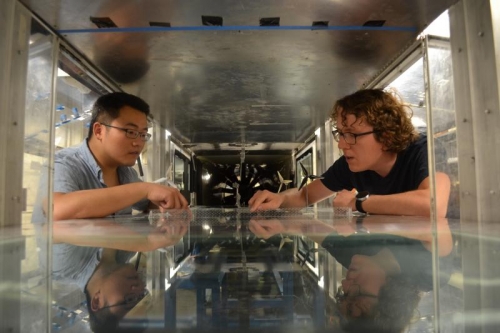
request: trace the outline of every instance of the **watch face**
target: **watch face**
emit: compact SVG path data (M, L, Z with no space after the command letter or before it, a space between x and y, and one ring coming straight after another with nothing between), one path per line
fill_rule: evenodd
M363 191L359 192L356 196L356 199L361 200L365 199L369 196L369 192L367 191Z

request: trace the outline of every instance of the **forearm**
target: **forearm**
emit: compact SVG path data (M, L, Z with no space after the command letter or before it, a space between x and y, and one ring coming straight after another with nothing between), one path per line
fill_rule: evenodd
M320 201L325 199L333 195L333 192L323 185L323 183L319 180L314 180L313 182L304 187L299 191L295 188L291 189L279 194L285 196L281 207L286 208L302 208Z
M372 195L365 201L362 204L363 209L367 212L374 214L399 215L416 216L430 216L431 212L430 182L430 178L428 177L422 181L417 190L397 194L385 195ZM446 217L450 191L450 178L444 173L438 172L435 177L436 209L438 218Z
M297 188L292 188L278 194L282 196L283 196L283 201L280 207L283 208L301 208L306 206L306 202L305 197L302 196L300 190L299 192Z
M147 238L148 230L142 232L134 230L113 221L79 220L77 221L60 221L54 222L52 230L53 230L53 243L65 243L78 246L89 247L99 247L136 252L141 251L148 251L152 250ZM146 224L144 228L151 229Z
M53 217L55 221L69 219L104 217L108 216L120 210L130 206L147 197L148 189L148 183L137 182L108 188L85 190L62 194L58 193L54 194L54 206Z
M429 190L416 190L402 193L387 195L371 195L367 200L362 203L363 210L371 214L397 215L418 216L430 216L431 206Z

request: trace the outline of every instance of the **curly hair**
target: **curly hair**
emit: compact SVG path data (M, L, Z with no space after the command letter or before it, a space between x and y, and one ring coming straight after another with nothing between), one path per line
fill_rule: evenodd
M341 326L345 332L399 333L403 332L406 327L410 325L418 313L417 308L421 298L421 293L417 286L417 283L407 276L401 275L387 277L386 283L380 289L377 303L372 309L369 317L354 318L348 319L341 322Z
M410 107L402 102L395 92L387 92L381 89L364 89L339 99L335 104L331 113L331 119L334 123L340 114L342 121L342 125L347 126L347 116L351 114L357 119L363 118L369 125L373 126L374 133L376 140L385 146L386 151L398 153L407 148L409 144L415 141L418 137L418 133L415 129L411 121L413 113Z

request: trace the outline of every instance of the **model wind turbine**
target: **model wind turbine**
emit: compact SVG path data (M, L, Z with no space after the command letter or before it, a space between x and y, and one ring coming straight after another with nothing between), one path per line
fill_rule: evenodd
M282 175L281 175L279 171L277 171L278 176L280 184L279 188L277 193L279 193L284 184L287 190L288 186L292 181L293 180L285 180Z
M300 161L299 163L302 169L303 174L305 175L298 189L299 191L307 184L308 180L322 179L325 177L313 175L309 175L308 171L307 170ZM309 206L308 195L308 190L307 185L305 189L306 191L306 207Z

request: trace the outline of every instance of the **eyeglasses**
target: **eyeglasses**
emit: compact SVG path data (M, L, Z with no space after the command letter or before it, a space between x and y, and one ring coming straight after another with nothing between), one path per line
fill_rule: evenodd
M375 295L362 293L358 284L353 284L348 288L347 293L345 292L342 286L339 287L335 296L335 300L339 303L347 299L350 300L354 299L359 296L373 298L377 299L379 297Z
M140 136L143 141L147 141L151 138L151 134L131 129L123 128L114 126L107 124L101 123L101 125L108 127L117 129L121 130L125 132L127 138L134 139L138 138Z
M129 294L125 295L124 299L125 300L121 302L116 304L105 306L97 311L101 311L107 308L110 308L120 306L134 305L134 306L146 296L150 293L149 292L146 288L142 293L138 294Z
M376 131L372 131L360 133L355 134L355 133L346 132L344 133L337 130L333 130L332 133L335 140L335 141L339 142L341 136L344 139L347 144L352 145L356 144L356 141L357 137L366 135L378 132Z

